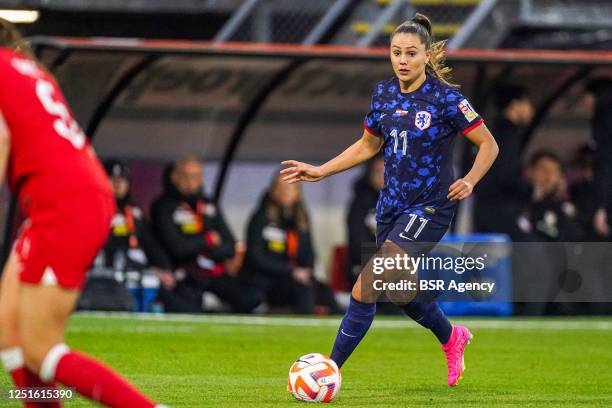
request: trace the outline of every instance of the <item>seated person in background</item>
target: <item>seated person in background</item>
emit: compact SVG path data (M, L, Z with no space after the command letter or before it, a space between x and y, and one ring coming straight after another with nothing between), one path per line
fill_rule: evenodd
M144 218L141 208L132 202L130 196L129 170L126 162L115 160L105 162L105 167L110 179L116 201L116 212L112 220L111 228L108 240L96 258L89 276L93 278L100 277L112 277L120 282L124 282L132 295L132 311L150 312L159 288L158 273L167 273L171 266L169 258L153 236ZM82 297L81 305L89 301L92 305L96 305L97 299L88 299L88 295L97 296L94 289L88 284Z
M301 191L299 185L280 182L280 176L275 173L272 184L264 196L260 205L249 222L247 236L246 269L253 274L258 286L270 304L280 306L292 306L299 314L313 314L318 303L326 309L320 309L322 313L338 313L339 310L331 291L327 286L315 279L313 271L315 256L311 239L309 217L301 198Z
M197 158L189 156L178 160L169 174L164 193L152 204L152 220L156 234L169 255L175 267L180 269L175 273L162 276L162 300L167 311L193 313L202 311L202 296L204 292L214 293L235 312L249 312L260 303L256 295L238 275L244 254L243 244L237 244L216 204L203 195L203 165Z
M353 186L354 195L351 202L347 220L348 230L348 252L349 258L347 264L348 269L347 274L349 287L353 286L362 268L362 245L368 243L375 244L376 240L376 206L380 191L384 186L384 162L381 156L376 156L367 163L366 172L357 180Z
M552 242L565 242L578 241L583 237L576 219L576 208L567 198L567 188L560 159L552 152L542 150L535 153L530 160L528 171L528 177L531 188L531 200L524 208L517 221L518 226L524 235L524 241Z
M556 296L566 284L574 285L580 274L572 271L568 263L568 246L552 244L582 241L583 234L578 222L576 207L568 200L567 183L561 161L557 155L550 151L540 150L533 154L529 162L527 174L531 192L530 199L516 222L523 234L522 241L530 241L529 245L516 247L512 258L513 276L522 276L514 282L531 293L534 298L548 300L544 302L535 301L515 303L514 313L528 315L581 313L585 310L584 305L565 302L553 302ZM537 271L537 279L534 279L534 271Z

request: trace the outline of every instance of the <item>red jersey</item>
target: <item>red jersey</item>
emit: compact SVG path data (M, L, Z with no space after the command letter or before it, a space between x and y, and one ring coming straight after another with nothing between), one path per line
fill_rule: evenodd
M33 191L46 188L60 194L75 191L99 191L111 194L110 183L87 138L76 122L54 78L33 61L10 49L0 47L0 109L8 127L10 135L10 152L8 168L8 182L12 192L20 185L20 197L24 190Z

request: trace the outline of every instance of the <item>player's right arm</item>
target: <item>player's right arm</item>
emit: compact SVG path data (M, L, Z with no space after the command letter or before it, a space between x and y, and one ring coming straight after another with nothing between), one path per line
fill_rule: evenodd
M9 155L10 147L10 136L9 129L4 118L0 110L0 187L4 182L5 174Z
M301 181L314 182L321 180L332 175L346 170L368 160L378 153L382 145L382 138L369 132L366 128L364 131L362 137L340 154L319 167L293 160L282 161L282 165L291 167L283 169L280 173L284 175L283 180L289 183L293 183Z

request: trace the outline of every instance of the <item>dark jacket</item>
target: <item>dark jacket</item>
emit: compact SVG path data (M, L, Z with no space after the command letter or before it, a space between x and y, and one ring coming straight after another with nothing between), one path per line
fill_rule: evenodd
M356 277L353 273L353 268L362 264L361 256L362 254L362 244L371 243L376 243L376 222L375 218L376 208L376 204L380 193L372 187L368 179L367 174L356 181L353 187L354 194L350 206L347 219L348 231L348 249L349 253L348 272L352 282Z
M266 197L249 221L247 234L246 269L252 273L269 277L290 277L295 267L314 268L315 256L309 231L301 231L297 228L293 219L281 218L276 222L269 219L265 209Z
M113 268L117 265L117 253L123 253L126 264L121 269L141 270L149 266L154 266L163 269L171 269L171 263L168 256L155 238L144 218L141 208L127 200L117 202L117 209L112 221L109 237L103 249L105 267Z
M173 185L166 185L166 191L152 204L152 221L155 233L166 250L175 266L187 267L201 267L201 262L198 266L198 260L204 257L217 265L233 257L235 253L235 240L220 211L214 203L202 195L191 197L184 197ZM221 238L219 245L213 245L210 238L210 231L215 231Z
M582 240L583 233L576 219L576 210L574 205L568 201L563 201L555 197L547 197L538 202L532 202L526 206L518 222L525 234L525 241L550 242L573 242Z

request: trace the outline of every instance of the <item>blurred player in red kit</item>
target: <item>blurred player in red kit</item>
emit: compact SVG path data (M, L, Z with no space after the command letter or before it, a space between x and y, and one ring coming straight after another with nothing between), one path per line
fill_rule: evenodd
M18 196L19 205L27 217L3 271L0 289L0 358L17 387L55 387L55 381L74 388L82 395L109 407L156 407L154 403L106 366L69 348L64 342L64 333L67 321L75 305L88 268L106 239L115 207L112 191L106 175L86 137L74 119L55 80L35 59L17 30L8 22L0 19L0 184L6 172L10 190ZM59 407L60 403L23 402L26 407Z

